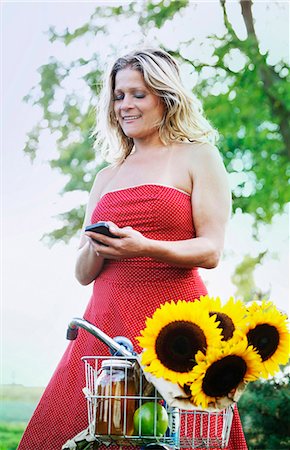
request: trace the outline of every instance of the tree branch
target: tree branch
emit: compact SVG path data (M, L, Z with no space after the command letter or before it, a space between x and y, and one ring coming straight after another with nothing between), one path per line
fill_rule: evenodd
M286 155L288 149L288 156L290 159L290 142L289 119L290 119L288 111L283 102L278 99L275 95L275 87L274 80L282 81L273 68L266 63L261 56L259 49L259 43L255 32L254 21L252 13L252 0L240 0L242 14L248 34L248 39L251 39L254 45L252 54L256 60L252 62L257 65L264 86L265 92L269 100L270 106L274 114L277 118L277 121L279 125L281 134L285 145L285 151Z
M229 21L227 14L226 7L226 0L220 0L221 8L222 6L224 22L225 26L230 34L236 39L239 40L238 37L235 32L232 26Z
M231 75L236 76L237 74L228 67L224 65L221 61L219 61L215 64L211 65L211 64L204 63L200 63L196 64L195 61L193 61L183 56L177 51L166 49L167 52L172 56L181 61L185 63L187 63L194 67L196 69L200 70L204 68L224 69L222 70L224 70Z
M257 45L258 43L257 37L256 35L254 26L254 22L252 14L252 0L241 0L240 2L241 6L242 14L245 24L247 30L248 36L251 36L255 38Z

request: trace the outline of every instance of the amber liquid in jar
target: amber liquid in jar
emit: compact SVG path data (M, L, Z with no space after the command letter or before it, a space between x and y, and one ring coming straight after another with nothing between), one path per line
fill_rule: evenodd
M96 422L95 433L101 435L132 435L134 431L133 415L136 409L136 398L126 398L129 396L136 396L135 384L133 376L133 366L131 362L124 360L115 360L111 359L102 361L101 372L97 380L97 397Z

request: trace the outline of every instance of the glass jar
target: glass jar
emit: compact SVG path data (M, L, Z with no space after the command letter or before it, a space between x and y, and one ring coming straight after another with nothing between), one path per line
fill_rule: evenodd
M133 365L130 361L119 359L108 359L102 361L101 370L96 382L97 392L96 424L95 431L97 435L132 435L134 431L133 415L136 409L136 398L129 398L136 396L135 385L133 373Z

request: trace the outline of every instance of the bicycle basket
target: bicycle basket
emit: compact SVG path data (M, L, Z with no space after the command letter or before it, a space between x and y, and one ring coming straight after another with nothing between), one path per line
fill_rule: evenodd
M86 385L84 392L87 400L89 431L99 444L104 444L112 448L118 448L122 446L142 446L156 442L166 445L170 448L177 449L222 449L227 448L233 415L233 408L229 407L217 412L195 411L187 411L174 408L168 406L152 384L148 383L139 365L137 357L86 356L82 358L85 364Z

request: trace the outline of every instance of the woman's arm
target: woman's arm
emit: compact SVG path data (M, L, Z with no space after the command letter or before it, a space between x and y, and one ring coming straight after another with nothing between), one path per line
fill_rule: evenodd
M196 149L197 155L193 158L191 166L191 174L193 182L192 199L192 208L193 220L196 233L196 237L190 240L170 242L162 241L150 241L148 244L147 254L153 258L182 267L192 267L213 268L217 266L223 249L226 226L230 216L231 206L231 194L228 182L228 177L218 150L210 145L204 144Z
M89 239L83 247L78 250L78 254L77 259L75 270L75 275L80 284L85 285L89 284L98 276L102 269L104 261L104 258L100 255L98 256L91 245Z
M104 263L104 257L99 255L98 254L95 248L94 243L89 237L85 235L85 227L91 223L91 216L100 198L101 192L111 168L108 167L98 172L94 184L90 193L83 226L75 269L75 275L78 281L83 285L88 285L96 278L101 271Z
M196 238L179 241L161 241L147 238L137 231L128 227L122 229L111 223L110 230L122 239L117 240L98 235L98 240L110 246L108 247L96 244L95 249L104 257L113 259L132 258L139 256L145 256L180 267L189 268L197 267L210 268L216 267L223 249L226 225L230 216L231 198L226 171L217 148L204 144L192 150L194 153L190 160L190 170L193 182L192 199L192 209Z

